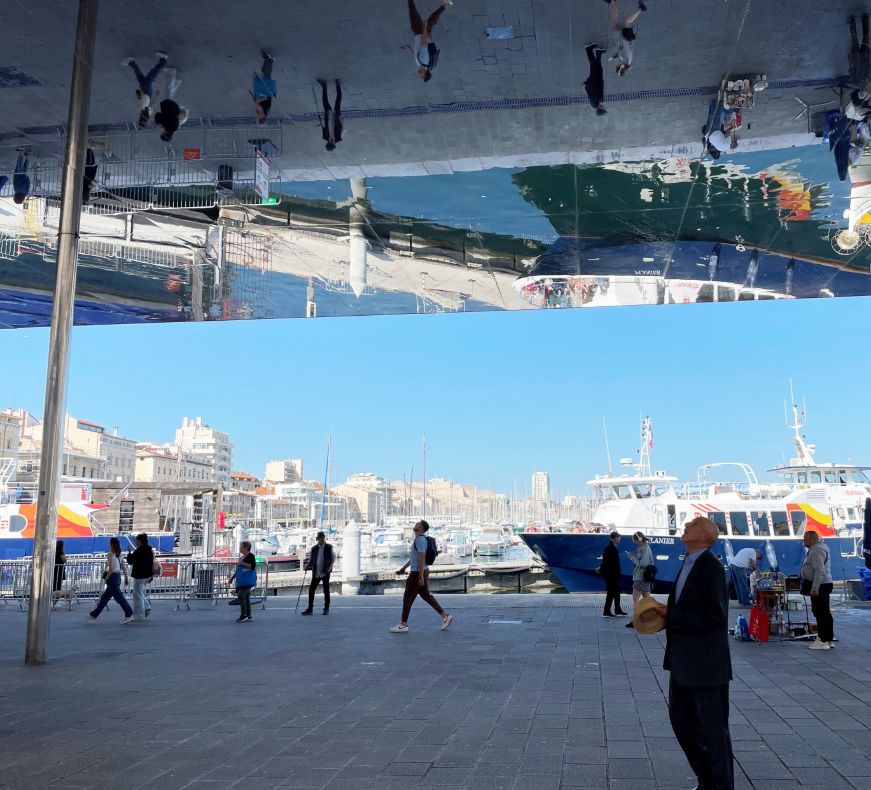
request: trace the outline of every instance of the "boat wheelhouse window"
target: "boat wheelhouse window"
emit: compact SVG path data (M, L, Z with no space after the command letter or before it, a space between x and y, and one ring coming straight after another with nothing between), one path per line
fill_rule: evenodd
M862 470L852 470L851 475L853 482L861 484L867 484L870 482Z
M661 496L665 494L668 490L668 484L659 484L654 487L654 494L657 496Z
M807 523L807 516L805 512L801 510L797 510L790 513L790 518L795 536L799 537L803 536Z
M825 471L825 482L829 484L836 484L837 480L836 481L836 476L834 471Z
M845 486L847 483L847 474L845 470L839 470L838 475L839 481L839 485Z
M797 482L800 484L806 484L808 481L808 477L807 472L798 472L797 475Z
M785 484L791 486L795 484L795 477L792 473L788 473L784 475Z
M786 537L790 536L790 527L786 512L782 511L773 511L771 515L772 517L774 535L780 537Z
M638 498L649 498L651 495L651 484L637 484L633 486Z
M813 483L822 483L822 473L819 471L812 471L811 474L810 481Z
M731 511L729 515L733 535L740 536L745 536L749 535L749 527L747 513L743 511Z
M719 534L723 535L727 535L726 516L725 512L712 512L707 514L707 517L717 525Z
M770 534L769 522L767 513L763 511L754 511L751 518L751 522L754 536L763 537L768 537Z
M851 507L847 509L848 518L851 522L857 520L857 512L855 508Z
M614 487L614 491L618 499L629 499L632 497L630 487L625 485Z

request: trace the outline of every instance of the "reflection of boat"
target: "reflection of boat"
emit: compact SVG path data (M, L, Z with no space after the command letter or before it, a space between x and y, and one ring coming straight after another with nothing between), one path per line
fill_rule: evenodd
M641 454L633 475L604 475L590 481L598 502L588 533L524 533L523 540L551 569L571 592L600 591L603 583L594 571L600 563L608 532L615 529L628 538L637 529L649 536L657 570L657 592L669 590L682 563L684 550L679 535L684 523L702 514L717 524L722 536L712 549L726 566L735 552L747 547L762 549L768 565L789 575L797 574L805 553L801 538L806 530L816 531L825 539L832 556L832 576L837 580L854 577L862 556L861 524L864 501L871 493L871 484L865 474L870 467L815 463L812 445L807 445L800 432L803 424L794 406L796 458L788 465L772 469L784 478L783 484L761 484L747 464L719 463L702 466L697 481L676 488L676 479L650 470L649 455L653 440L649 418L643 420ZM746 478L738 483L713 483L706 480L708 470L725 466L739 466ZM623 586L629 589L632 570L627 560L621 559Z
M444 537L444 553L456 557L465 557L472 556L474 552L474 546L469 532L465 530L449 530Z
M104 531L96 520L96 514L106 509L108 505L90 503L90 486L86 484L61 483L59 508L56 539L64 541L65 554L93 554L108 551L108 540L116 534ZM0 536L0 559L10 559L32 555L35 526L36 505L26 484L12 482L4 485L0 496ZM158 551L168 553L174 550L174 535L167 533L149 534L149 542ZM129 546L122 546L123 550L134 548L131 537L127 536Z

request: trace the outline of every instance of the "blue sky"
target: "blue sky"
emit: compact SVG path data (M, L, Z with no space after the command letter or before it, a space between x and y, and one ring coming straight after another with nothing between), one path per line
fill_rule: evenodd
M429 474L506 490L528 487L531 472L549 470L555 491L580 492L588 478L607 467L601 420L606 419L613 459L635 454L639 420L644 413L654 418L654 467L692 479L699 464L720 460L746 460L760 472L788 457L791 436L784 428L783 405L790 377L809 404L808 438L818 445L818 460L871 462L871 429L866 404L871 382L866 353L868 298L585 310L317 319L76 328L67 411L141 440L169 441L182 416L202 415L211 425L229 432L236 448L234 466L259 475L270 458L302 456L308 477L322 477L327 432L334 434L334 466L340 478L365 469L396 478L421 470L421 435L427 432ZM0 331L0 349L5 365L0 404L21 406L41 415L48 330Z

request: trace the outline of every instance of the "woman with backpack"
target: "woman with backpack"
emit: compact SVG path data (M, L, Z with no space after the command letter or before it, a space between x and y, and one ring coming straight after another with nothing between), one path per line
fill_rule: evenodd
M106 556L106 565L103 575L106 587L98 603L97 607L85 617L88 622L94 622L108 603L109 599L114 599L121 607L124 613L123 625L134 621L133 612L121 589L121 577L123 572L125 587L129 581L126 566L121 556L120 540L116 537L111 537L109 543L109 550Z
M393 633L408 633L408 620L412 606L418 595L432 607L442 619L441 630L446 630L453 620L453 616L445 612L428 590L429 565L435 560L435 539L427 536L429 525L424 519L414 525L414 534L409 561L395 573L402 574L410 567L411 572L406 582L403 598L403 605L401 623L389 629Z
M636 546L635 551L624 552L634 566L632 591L633 611L641 598L650 598L652 586L651 572L648 568L654 568L652 552L647 537L639 531L632 534L632 539ZM631 620L626 625L627 629L634 627Z
M131 575L133 579L133 597L134 619L140 622L147 618L151 609L146 592L146 585L152 580L154 573L154 553L148 542L148 537L144 532L136 535L136 549L132 552L128 552L127 562L131 567Z

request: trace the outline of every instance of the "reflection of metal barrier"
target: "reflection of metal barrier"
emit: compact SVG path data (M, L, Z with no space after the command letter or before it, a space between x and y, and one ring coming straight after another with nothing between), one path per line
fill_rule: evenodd
M191 600L208 600L214 605L219 601L235 598L235 590L230 588L229 579L236 567L235 561L207 560L161 556L156 558L162 568L162 574L151 579L146 588L146 598L174 601L176 610L189 609ZM64 578L58 590L52 592L52 607L65 604L68 609L84 601L93 602L102 595L105 585L102 575L105 568L105 558L69 558L64 565ZM32 558L0 561L0 599L5 604L17 600L20 610L29 606ZM252 599L260 599L260 608L265 609L268 590L268 560L257 561L258 583L252 594ZM132 577L131 584L123 591L129 599L132 594Z

